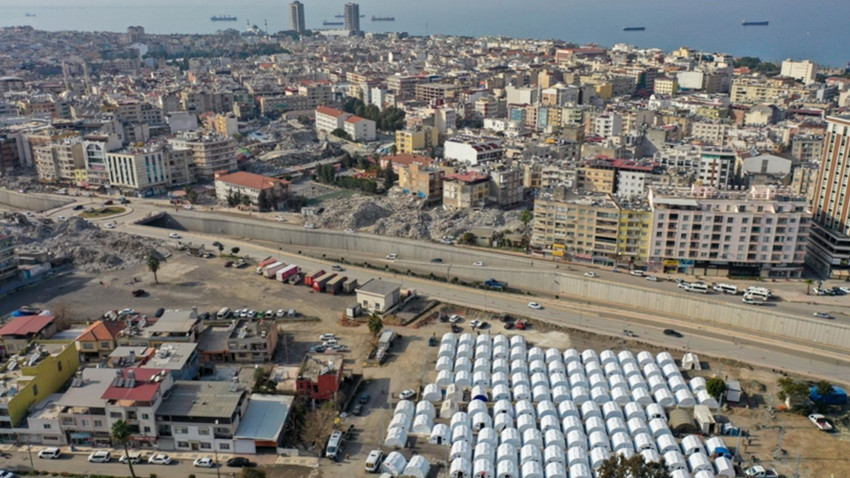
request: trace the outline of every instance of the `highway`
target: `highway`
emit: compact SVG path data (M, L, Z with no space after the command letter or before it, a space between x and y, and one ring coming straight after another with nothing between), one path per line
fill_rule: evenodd
M780 342L772 338L711 328L702 324L593 304L511 294L469 288L346 265L346 275L363 281L376 276L400 282L404 288L415 288L418 293L456 304L515 315L523 315L558 325L622 338L624 329L630 329L638 335L635 340L679 351L687 350L716 357L731 358L759 366L799 373L850 385L850 368L844 357L838 358L814 344L810 346ZM287 256L304 269L327 267L330 262L285 253L272 245L234 238L211 236L180 230L183 241L208 244L215 240L223 242L227 247L238 246L242 253L259 259L270 255ZM113 221L119 231L171 241L168 237L170 230L130 224L150 213L169 210L163 201L133 199L130 212L120 217L101 219L92 222L103 224ZM622 282L646 288L675 288L675 284L666 281L655 283L625 274L603 271L598 273L601 279ZM480 254L476 251L476 259L484 256L485 268L493 270L496 277L500 268L517 268L517 258L493 253ZM523 257L522 262L528 261L528 269L551 269L558 267L560 272L581 275L586 268ZM812 308L808 304L783 302L775 307L784 312L810 316ZM366 261L381 266L390 262L383 258L345 251L346 260ZM72 204L46 213L48 217L72 214ZM740 296L712 295L712 301L740 301ZM663 335L664 328L672 328L685 334L681 339ZM531 299L544 305L543 310L531 310L527 304ZM471 264L446 264L446 267L475 267ZM339 257L339 251L328 251L328 257ZM403 256L396 265L400 269L405 263ZM837 307L840 313L846 313L846 307ZM849 316L840 316L838 320L849 320ZM83 204L89 203L89 198L81 198ZM494 332L502 325L497 323Z

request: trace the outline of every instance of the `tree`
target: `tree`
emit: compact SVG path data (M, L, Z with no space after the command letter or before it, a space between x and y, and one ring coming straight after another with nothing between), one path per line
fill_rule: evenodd
M777 384L780 390L777 393L777 397L783 401L787 399L791 402L802 402L809 396L810 392L809 386L805 382L796 381L789 377L783 377L778 379Z
M261 190L258 196L258 207L261 212L265 212L271 209L271 203L268 192L267 190Z
M670 474L665 464L654 462L649 463L645 462L642 455L636 454L630 458L626 458L621 455L613 455L602 463L597 471L597 478L669 478Z
M345 131L341 128L336 128L330 132L330 134L337 137L348 141L352 141L352 138L349 133Z
M233 255L237 255L239 253L240 249L239 247L233 247L231 248L231 252Z
M716 399L719 400L722 395L726 392L727 388L726 384L724 380L718 377L712 377L706 381L706 389L709 394Z
M822 399L832 393L833 385L831 382L824 380L820 380L815 384L816 392Z
M184 189L185 192L188 200L191 204L195 204L197 202L198 198L198 194L195 190L191 185L187 185Z
M474 244L475 240L475 236L476 235L471 232L466 232L461 236L460 240L461 244L467 245L471 245Z
M338 410L334 401L327 401L318 408L308 413L305 422L308 425L303 427L301 434L301 440L308 446L312 446L321 449L334 428L335 421L338 415Z
M397 178L395 173L391 162L388 162L387 166L384 172L384 187L385 191L389 191L392 187Z
M224 247L224 245L220 243L219 243L217 247L219 251L220 254L223 253Z
M111 433L113 442L123 446L126 455L129 455L129 444L131 433L129 425L123 420L118 420L112 424ZM131 477L136 478L131 460L127 460Z
M528 223L533 219L533 212L528 210L524 210L520 212L519 218L525 227L527 227Z
M370 332L374 338L377 338L383 328L383 322L381 316L377 312L373 312L368 319L367 325Z
M814 282L814 280L810 278L809 278L805 280L807 287L806 295L810 295L811 287Z
M151 254L147 259L147 266L149 270L153 273L155 279L155 283L158 284L158 280L157 273L160 267L160 260L156 256Z

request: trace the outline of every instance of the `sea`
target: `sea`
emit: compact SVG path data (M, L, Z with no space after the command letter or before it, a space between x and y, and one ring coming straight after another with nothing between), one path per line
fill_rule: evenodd
M361 29L367 32L406 32L412 35L506 36L519 38L556 39L582 44L592 43L608 47L621 43L670 51L685 46L709 52L723 52L738 56L752 56L771 61L808 59L825 66L844 68L850 63L850 0L461 0L360 0ZM0 0L0 26L29 25L40 30L125 31L128 26L142 25L148 33L213 33L226 28L245 29L250 24L274 32L289 29L289 0L89 0ZM343 13L345 0L301 0L305 7L305 20L308 28L339 28L322 26L323 21L342 21L334 16ZM233 22L211 22L210 16L231 14L239 19ZM769 21L769 26L742 26L744 21ZM374 22L373 16L395 16L395 22ZM645 27L645 31L623 32L624 27Z

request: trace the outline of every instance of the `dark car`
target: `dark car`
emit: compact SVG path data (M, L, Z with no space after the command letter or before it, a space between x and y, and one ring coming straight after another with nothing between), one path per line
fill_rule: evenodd
M159 318L164 314L165 310L165 309L161 307L156 310L155 314L154 314L156 318Z
M75 205L73 208L73 210L77 211L78 210L83 210L84 208L84 206L82 205Z
M227 261L226 263L225 261L224 267L229 268L233 266L234 264L234 262L232 261Z
M232 457L226 461L226 466L231 467L251 467L255 465L252 462L246 458L242 457Z
M435 258L430 261L432 263L443 263L443 260L440 258Z
M508 330L510 330L514 328L514 323L512 322L507 322L504 324L504 328Z
M217 248L218 247L222 245L219 241L213 241L211 244L212 246Z
M108 205L112 205L115 203L111 200L108 200L104 202L104 205L110 206Z
M136 289L138 290L133 290L132 293L133 297L142 297L146 295L146 291L143 289Z
M673 329L664 329L663 334L669 336L677 337L679 338L683 337L683 334Z

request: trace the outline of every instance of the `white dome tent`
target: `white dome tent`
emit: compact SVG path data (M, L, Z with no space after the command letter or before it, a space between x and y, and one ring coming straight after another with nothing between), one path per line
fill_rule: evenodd
M549 379L550 388L554 388L560 386L569 387L570 383L568 377L565 372L556 371L558 372L550 372Z
M618 403L613 401L609 401L602 404L602 417L606 420L616 417L624 420L624 415L622 410Z
M697 401L700 405L704 405L710 408L715 409L719 409L719 403L705 390L701 390L697 392Z
M492 428L493 424L492 419L488 413L483 411L475 414L471 417L472 429L475 431L479 431L485 428Z
M468 361L473 355L473 350L470 344L464 343L459 342L455 354L456 362L462 359Z
M610 458L611 454L608 448L597 447L590 450L590 467L594 469L598 467L606 460Z
M501 433L505 429L514 427L514 421L511 415L507 413L500 413L495 415L493 427L497 432Z
M440 387L436 383L432 383L426 385L423 390L422 399L426 401L425 403L438 402L442 400L442 395Z
M633 439L634 443L634 447L637 451L650 450L656 450L656 443L648 433L640 433L635 435Z
M440 370L437 375L435 383L442 388L448 387L449 385L453 383L454 375L451 371L447 370Z
M566 434L566 439L568 448L577 447L587 450L588 444L586 436L582 431L573 430Z
M516 423L516 427L521 434L530 429L536 429L536 421L532 414L522 414L517 417Z
M429 438L429 443L439 445L447 445L450 440L451 432L448 426L444 424L436 424L432 429Z
M463 389L468 389L471 385L471 374L467 371L459 371L455 373L454 383L458 388Z
M687 435L682 439L681 444L681 449L684 455L688 456L699 453L705 454L705 450L703 446L701 441L697 435Z
M684 390L689 391L687 384L684 379L681 375L676 375L668 378L668 386L671 391L675 393L680 390Z
M393 427L388 430L383 446L387 448L405 448L407 441L407 432L406 428L397 427Z
M546 401L551 401L551 396L548 384L542 384L534 387L532 391L532 399L534 403L538 403Z
M588 464L588 456L587 452L580 448L574 447L570 448L567 454L567 466L571 467L577 464L584 464L586 467Z
M581 417L580 416L579 408L578 408L574 401L570 400L558 403L558 412L559 418L563 419L569 416Z
M512 347L515 346L522 346L524 349L526 346L526 344L524 336L520 335L512 335L509 340Z
M521 474L522 478L544 478L543 469L540 463L533 461L521 464Z
M637 359L638 365L642 368L647 364L651 363L655 364L655 358L650 352L646 351L642 351L637 354Z
M665 434L656 438L656 442L658 451L663 455L665 455L670 452L678 452L679 448L678 444L675 440L672 434Z
M635 402L629 402L624 405L625 419L630 420L635 418L645 419L645 413L644 408Z
M510 347L506 344L495 344L492 349L491 359L506 359L509 357L509 353Z
M640 451L640 454L643 458L646 463L660 463L661 457L658 452L653 449L645 449Z
M400 400L397 404L394 410L394 415L403 414L409 416L411 419L415 413L415 407L414 403L410 400Z
M569 478L591 478L591 471L586 465L582 464L577 464L570 467L569 472Z
M532 399L530 388L525 384L518 384L520 385L515 385L512 391L513 398L515 402L528 401Z
M511 360L510 365L511 369L511 373L518 373L527 374L529 373L528 366L528 362L523 358L517 358Z
M515 373L511 373L511 387L524 386L528 387L530 384L527 373L522 373L519 372Z
M631 351L627 350L621 350L617 355L618 361L621 366L628 362L636 362L635 355Z
M662 372L665 378L669 379L673 377L681 377L681 373L679 371L677 367L674 362L671 362L660 365L662 369Z
M705 470L701 470L699 471L692 476L695 478L716 478L714 473L712 472L714 471Z
M572 348L564 351L562 355L563 357L563 362L567 365L573 362L581 362L581 357L579 352L576 349Z
M594 387L591 391L591 396L592 400L599 404L611 401L611 397L608 392L607 382L604 386L600 386Z
M494 374L500 372L507 374L510 370L508 361L499 357L498 359L494 359L491 365L491 372Z
M696 402L693 396L687 388L678 390L674 394L674 398L675 396L677 406L681 408L692 408L696 406Z
M410 434L415 435L430 435L432 429L434 424L432 419L426 415L417 415L413 421L413 425L410 430Z
M645 406L653 403L653 398L645 388L636 388L631 391L632 400L640 404Z
M491 462L495 459L495 447L490 443L485 442L483 443L479 443L475 446L473 454L473 462L477 462L481 459L487 460Z
M503 443L498 446L496 454L497 462L510 461L517 465L518 460L517 455L517 448L512 445L508 443Z
M537 412L537 418L541 419L546 416L550 415L558 419L558 413L556 408L552 401L544 401L538 403L536 408Z
M571 399L570 391L567 384L559 384L552 387L551 394L552 402L557 403L562 403L566 401Z
M622 418L618 417L613 417L605 421L605 427L609 435L609 436L613 435L617 433L628 433L625 423Z
M582 404L590 401L590 394L587 388L583 386L574 386L571 392L574 403L575 402L578 404Z
M670 363L675 365L675 361L672 355L667 351L662 351L656 355L656 363L663 368L665 364Z
M441 344L449 343L453 345L456 345L458 340L457 335L451 332L448 332L443 334L441 338Z
M695 377L688 383L693 393L697 393L701 390L706 390L706 382L705 378L701 377Z
M580 407L582 419L586 421L587 420L592 417L601 418L602 414L598 404L594 402L583 402Z
M644 376L648 381L652 376L657 376L662 379L664 378L660 368L658 365L654 363L648 363L642 366L642 371Z
M383 461L380 468L383 473L388 473L394 476L399 476L403 473L405 468L407 465L407 461L403 455L397 451L393 451L386 456Z
M561 431L561 426L558 420L555 416L551 415L546 415L541 418L539 424L538 429L544 433L550 430L554 430Z
M471 396L472 400L480 400L486 402L489 400L488 390L487 386L477 385L473 386Z
M449 456L449 460L453 461L459 458L465 458L469 460L472 456L472 449L469 441L460 441L452 443Z
M476 340L475 342L476 346L486 345L488 346L492 346L494 342L492 338L489 334L481 334L476 336Z
M573 431L584 431L583 424L577 416L571 415L564 418L561 423L563 433L566 435Z
M505 428L500 434L500 444L509 444L518 449L522 444L521 440L521 436L516 428Z
M459 426L463 425L470 426L471 422L470 423L470 418L467 412L459 411L454 414L451 418L450 424L450 428L453 429Z
M505 372L494 372L491 376L491 386L494 387L500 385L504 386L509 387L510 383L509 384L508 374Z
M483 428L478 432L476 443L479 444L484 443L488 443L495 449L499 442L498 434L494 428Z
M523 445L532 445L540 449L544 448L543 447L543 439L542 434L539 429L534 428L525 431L522 435Z
M489 344L483 343L481 344L477 344L474 349L474 357L477 359L475 360L482 359L489 361L492 357L492 348Z
M658 404L653 404L648 405L645 409L646 415L646 419L651 421L656 418L660 418L666 421L667 417L664 407Z
M415 409L415 415L425 415L432 419L436 416L436 412L435 408L432 402L423 400L417 403Z
M678 469L674 470L671 470L670 477L671 478L692 478L692 477L688 472L683 469Z
M540 385L549 386L549 378L545 371L540 372L536 372L532 371L532 374L530 380L530 384L532 388Z
M610 449L610 444L609 439L607 434L601 431L595 431L590 434L588 438L589 446L591 450L595 448L601 448Z
M457 458L459 459L452 460L450 466L450 478L472 478L472 464L468 459L464 458Z
M393 415L393 416L388 426L388 429L399 428L407 431L410 427L412 421L410 416L401 413Z
M458 412L458 405L456 401L451 399L447 399L442 402L440 412L440 418L446 419L451 418Z
M534 462L540 464L542 463L542 458L540 448L534 445L529 444L527 445L523 445L520 451L520 465L524 467L524 465L530 462Z
M437 361L436 368L437 371L446 371L450 372L453 371L454 362L452 358L447 356L440 356Z
M535 346L528 349L528 353L527 360L530 362L539 360L544 362L545 358L545 354L542 348Z
M650 433L646 421L641 417L636 417L628 420L627 425L628 430L631 436L635 437L634 436L641 433Z
M656 391L653 395L657 404L666 407L673 407L676 403L675 397L673 395L666 387L662 388Z
M531 374L545 374L548 370L546 363L542 358L528 361L528 372Z
M555 446L563 450L566 448L566 443L564 435L560 430L549 430L544 433L544 446L546 447Z
M635 376L640 376L642 379L642 374L640 369L635 362L628 362L622 365L622 371L627 380Z
M415 455L410 460L402 473L404 477L421 478L427 478L430 467L429 461L421 455Z
M464 425L457 426L452 428L452 443L459 441L472 441L473 435L470 426L464 424Z
M649 385L649 389L651 393L655 394L659 390L667 390L667 383L663 376L657 374L650 376L647 380Z
M496 416L501 414L505 414L514 417L514 407L509 399L496 399L497 392L495 388L493 393L495 402L493 408L493 415Z
M631 396L629 392L627 387L623 386L619 386L611 389L611 400L619 404L623 405L631 401Z
M598 416L593 416L586 419L584 423L585 433L589 434L595 431L605 432L605 422Z
M714 459L714 463L715 469L717 476L729 478L733 478L736 476L733 462L728 458L724 456L719 456Z
M497 463L496 472L496 478L520 478L518 467L516 461L502 460Z
M582 377L586 377L584 366L580 361L573 361L565 363L567 370L567 375L578 375Z
M638 374L632 375L627 377L627 380L630 390L633 391L637 389L642 389L646 390L648 388L645 380L642 375Z
M473 375L480 373L485 373L489 375L491 372L491 363L489 357L479 357L477 355L473 364Z
M560 463L551 463L546 465L544 470L544 474L546 478L567 478L566 470L565 466Z
M592 349L585 349L581 354L582 363L587 364L592 362L599 363L599 357L596 351Z
M621 387L628 390L628 382L624 376L619 373L611 374L607 377L609 388L613 390L613 389Z
M616 375L622 375L622 368L619 363L615 362L609 362L603 365L603 369L605 376L610 377Z
M447 386L445 395L444 400L453 400L457 402L460 402L462 398L462 388L453 383Z
M545 351L545 361L548 363L557 362L563 364L563 360L560 351L556 348L550 348Z
M702 453L695 453L688 456L688 461L689 467L692 473L697 473L703 471L708 471L713 475L714 468L712 463L708 456Z
M474 460L473 469L473 478L492 478L494 474L494 465L492 461L485 459Z
M472 372L472 363L471 359L465 356L458 356L455 361L454 368L455 372L462 372L460 371L468 372Z
M543 464L547 465L551 463L559 463L565 466L565 449L554 446L549 446L544 449L543 454Z

